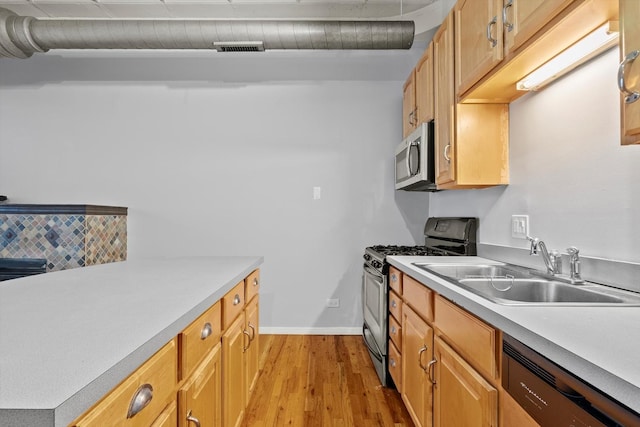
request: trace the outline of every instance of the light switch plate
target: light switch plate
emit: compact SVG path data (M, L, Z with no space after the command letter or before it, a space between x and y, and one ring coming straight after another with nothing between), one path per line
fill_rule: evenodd
M511 220L511 234L513 238L521 239L525 239L529 234L529 215L512 215Z

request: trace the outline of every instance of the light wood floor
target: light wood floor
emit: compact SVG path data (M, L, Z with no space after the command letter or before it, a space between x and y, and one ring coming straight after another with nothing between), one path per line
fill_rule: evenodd
M381 426L414 427L397 391L381 386L360 336L320 336L260 335L260 341L263 352L260 377L246 412L242 427L268 427L281 426L312 427Z

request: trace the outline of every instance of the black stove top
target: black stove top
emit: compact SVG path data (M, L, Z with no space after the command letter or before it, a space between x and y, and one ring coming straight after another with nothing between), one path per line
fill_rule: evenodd
M372 250L383 256L394 256L398 255L405 256L424 256L429 255L429 249L425 246L410 246L388 245L376 245L369 248Z

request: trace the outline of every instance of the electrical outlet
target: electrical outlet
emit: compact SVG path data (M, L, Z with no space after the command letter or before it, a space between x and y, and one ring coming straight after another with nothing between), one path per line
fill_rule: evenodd
M337 298L333 299L327 299L327 307L332 308L338 308L340 305L340 300Z
M317 200L321 199L321 187L317 186L316 186L314 187L313 188L313 200Z
M529 215L512 215L511 222L511 234L513 238L521 239L525 239L529 234Z

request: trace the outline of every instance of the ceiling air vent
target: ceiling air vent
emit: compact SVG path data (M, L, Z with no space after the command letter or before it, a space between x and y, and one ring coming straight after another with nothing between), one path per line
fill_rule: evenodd
M264 51L264 43L261 41L241 41L235 42L229 41L231 42L214 42L214 48L219 52L260 52Z

